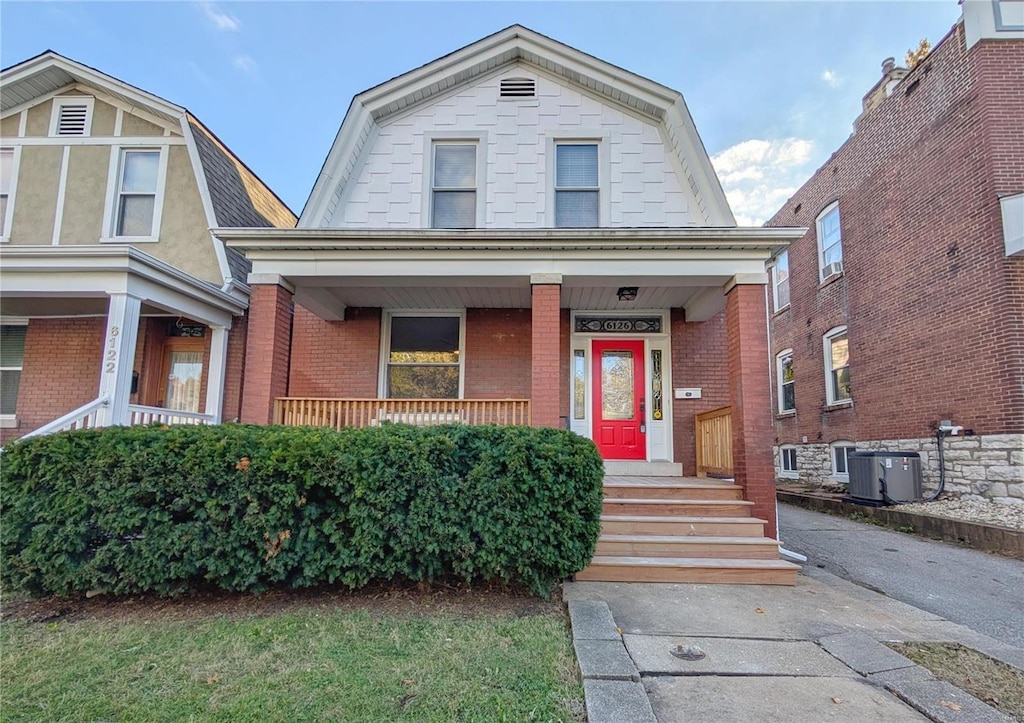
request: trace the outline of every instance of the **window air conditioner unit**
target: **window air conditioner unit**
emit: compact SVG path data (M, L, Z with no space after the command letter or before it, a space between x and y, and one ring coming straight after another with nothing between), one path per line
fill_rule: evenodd
M827 278L833 275L841 273L843 270L843 266L842 261L836 261L824 267L823 272L823 278Z

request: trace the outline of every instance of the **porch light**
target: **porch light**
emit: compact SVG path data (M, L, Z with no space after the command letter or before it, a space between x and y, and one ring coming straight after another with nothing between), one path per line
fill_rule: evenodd
M620 287L617 292L618 299L621 301L633 301L636 299L638 291L638 287Z

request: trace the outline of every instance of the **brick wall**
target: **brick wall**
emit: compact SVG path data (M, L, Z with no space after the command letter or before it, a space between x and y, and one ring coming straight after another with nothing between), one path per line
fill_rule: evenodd
M568 375L562 373L564 366L561 360L568 355L567 340L562 340L564 323L560 307L561 285L549 284L537 284L532 287L531 329L532 347L531 413L534 426L560 427L564 425L564 420L559 419L567 413L566 405L562 403L563 389L563 379ZM568 396L566 388L565 395L567 404Z
M776 420L776 441L782 443L850 441L928 437L937 421L948 418L981 434L1018 433L1024 429L1024 409L1021 260L1004 258L998 195L1024 190L1024 153L1020 140L1023 109L1019 79L1024 72L1024 43L983 42L967 53L959 24L877 109L860 119L857 131L767 224L771 226L808 226L808 234L792 245L789 252L791 307L773 316L771 354L793 348L797 414ZM827 408L822 334L842 323L848 326L853 407ZM839 200L845 276L819 284L815 219L823 208Z
M248 323L248 315L233 318L232 327L228 333L227 355L222 412L222 420L227 421L235 421L240 419L241 413L242 390L244 385L244 373Z
M531 313L529 309L468 309L466 313L465 364L465 397L485 399L492 398L529 398L531 387Z
M345 321L325 321L300 305L296 305L293 332L289 395L299 397L329 397L376 398L378 394L381 312L379 308L347 308Z
M266 424L272 421L274 399L288 395L288 374L291 351L291 340L293 309L292 294L281 286L270 284L252 285L248 317L253 333L247 335L244 372L245 382L242 398L241 421L245 423Z

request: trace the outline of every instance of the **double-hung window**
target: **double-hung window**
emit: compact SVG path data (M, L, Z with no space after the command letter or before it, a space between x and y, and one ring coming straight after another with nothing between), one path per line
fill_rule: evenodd
M13 183L14 150L10 148L2 148L0 152L0 237L5 237L9 235L7 215Z
M555 226L593 228L599 226L600 211L598 157L598 145L594 143L560 142L555 145Z
M475 228L477 224L477 144L462 142L434 142L433 147L432 204L431 216L432 227L452 229Z
M121 151L119 168L113 232L115 237L152 237L158 235L158 230L155 226L158 218L158 190L160 177L161 151L154 149L125 149Z
M849 353L849 344L846 326L841 326L829 331L824 337L824 358L826 374L826 389L827 403L831 405L851 401L851 391Z
M774 304L775 311L779 311L789 306L790 302L789 267L788 254L788 249L779 254L772 269L772 273Z
M386 338L388 343L384 384L384 392L388 398L403 398L456 399L460 397L462 316L458 314L416 315L393 314L388 317L389 325Z
M4 324L0 326L0 420L11 420L15 418L20 380L22 373L27 325Z
M841 238L840 215L838 203L837 201L826 208L816 219L816 225L819 260L820 280L823 281L831 276L841 273L843 269L843 255Z
M776 355L779 403L779 413L785 413L795 411L795 397L793 361L793 352L790 348Z

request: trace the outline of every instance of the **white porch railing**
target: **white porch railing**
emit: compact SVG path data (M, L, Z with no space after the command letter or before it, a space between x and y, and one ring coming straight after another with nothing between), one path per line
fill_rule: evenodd
M174 410L164 408L129 404L129 425L136 425L156 423L171 425L185 424L200 425L215 424L214 415Z
M107 397L100 397L88 403L41 427L21 436L22 439L45 435L61 431L84 429L96 427L97 417L99 410L107 405L109 401Z

